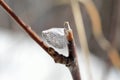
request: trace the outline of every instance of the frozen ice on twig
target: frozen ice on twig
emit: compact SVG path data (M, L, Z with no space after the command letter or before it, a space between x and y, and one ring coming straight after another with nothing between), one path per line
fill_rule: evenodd
M65 34L65 29L63 28L53 28L46 30L42 31L42 35L43 37L47 42L49 44L56 48L62 49L63 48L66 46L67 42Z

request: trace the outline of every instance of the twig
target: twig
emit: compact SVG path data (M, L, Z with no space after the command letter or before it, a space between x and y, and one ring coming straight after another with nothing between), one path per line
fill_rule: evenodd
M96 8L92 0L79 0L82 4L83 2L84 7L85 6L88 13L90 17L92 24L92 26L93 34L96 40L100 46L103 50L107 51L109 57L112 63L116 68L120 69L120 59L119 54L117 50L117 49L114 48L111 44L104 36L102 29L101 22L98 10Z
M71 59L72 62L70 67L69 65L68 67L71 73L74 80L81 80L79 69L79 67L77 57L75 46L73 35L72 28L71 30L70 26L68 22L65 22L65 26L67 26L66 30L67 29L66 35L68 43L68 46L69 54L68 58Z
M24 23L12 10L4 1L5 0L0 0L0 4L8 13L20 26L21 27L26 31L33 40L37 42L40 46L41 47L52 57L54 58L52 59L56 60L54 61L59 63L66 64L67 65L69 60L68 59L68 58L62 55L61 55L56 51L52 48L47 46L37 34L32 30L30 26Z
M72 30L70 28L66 30L66 33L69 33L66 35L69 43L68 44L69 55L70 56L66 57L63 55L61 55L51 47L48 47L37 34L33 31L29 25L27 25L17 16L16 15L12 10L4 1L5 0L0 0L0 4L8 13L20 26L21 27L26 31L33 40L37 42L40 46L41 47L53 58L56 63L58 63L65 64L69 69L72 75L73 79L74 80L81 80L79 70L77 59L76 53L75 50L73 35ZM67 25L68 26L69 26L68 22Z
M82 19L82 15L80 10L80 6L78 2L78 0L69 0L71 1L71 5L74 18L77 30L79 38L80 41L78 42L80 42L82 51L83 51L86 62L86 67L88 72L89 80L92 80L92 75L90 69L90 62L89 64L90 58L89 60L90 56L90 52L88 46L86 35L84 27L84 24Z

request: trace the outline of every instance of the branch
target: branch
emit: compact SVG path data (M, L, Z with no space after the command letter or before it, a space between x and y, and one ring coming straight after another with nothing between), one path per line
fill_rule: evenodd
M21 27L27 32L25 33L29 33L28 34L32 39L38 43L40 47L41 47L53 58L55 62L59 63L66 64L66 65L69 64L70 60L69 62L68 58L62 55L61 55L56 51L52 48L47 46L37 34L32 30L30 26L24 23L13 11L4 1L5 0L0 0L0 5L7 11L5 12L9 12L8 13L20 26Z
M36 33L32 30L30 26L24 23L13 11L4 1L5 0L0 0L0 4L12 18L20 25L20 27L24 29L26 33L28 33L29 36L35 41L40 45L38 46L40 46L53 58L56 63L59 63L64 64L68 67L71 72L72 76L74 80L81 80L79 70L77 59L75 48L74 43L73 35L72 30L71 30L68 23L67 22L67 27L69 27L69 29L65 30L67 31L65 32L69 34L66 34L67 40L68 38L68 45L69 55L70 56L66 57L63 55L61 55L51 47L48 47Z
M92 26L93 34L96 40L100 46L103 50L107 51L107 53L112 63L116 68L120 69L120 59L119 54L117 50L116 48L115 50L115 46L114 48L111 43L105 38L103 33L102 28L100 17L99 13L92 0L79 0L82 4L83 2L83 4L85 7L90 17L92 24Z
M74 40L73 35L72 28L71 30L70 26L68 22L65 22L65 26L67 26L66 30L67 28L66 32L66 36L68 43L67 47L68 45L68 50L69 54L68 58L72 60L70 61L72 61L70 66L68 66L69 69L71 73L74 80L81 80L79 69L78 61L76 51Z
M80 41L82 51L83 51L86 62L86 68L88 72L87 71L90 80L92 80L92 76L90 68L90 62L89 64L90 58L89 60L90 56L90 52L88 46L87 39L84 27L84 22L83 24L82 16L79 3L78 4L78 0L70 0L71 2L70 1L71 5L73 14L76 26L79 38L79 43Z

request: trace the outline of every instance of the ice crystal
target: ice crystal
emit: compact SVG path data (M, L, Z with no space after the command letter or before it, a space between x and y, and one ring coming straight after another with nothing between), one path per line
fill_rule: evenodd
M53 28L46 30L42 31L42 35L43 37L47 42L49 44L55 47L56 48L57 48L61 49L65 47L67 42L64 30L64 28Z

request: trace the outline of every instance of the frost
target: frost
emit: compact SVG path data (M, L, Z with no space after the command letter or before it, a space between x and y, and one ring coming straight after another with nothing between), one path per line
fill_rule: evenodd
M44 39L45 39L47 43L53 46L53 47L61 49L65 47L67 42L64 30L64 28L53 28L46 30L42 31L42 35Z

